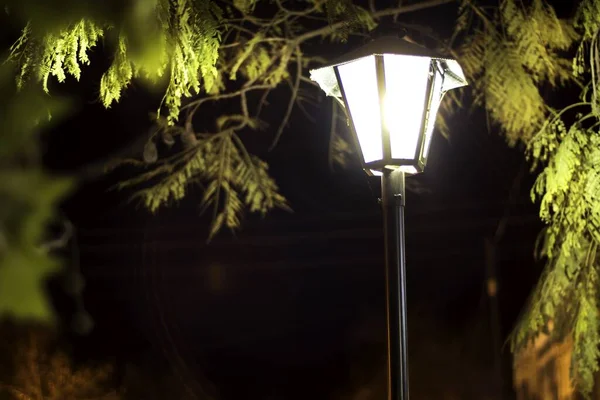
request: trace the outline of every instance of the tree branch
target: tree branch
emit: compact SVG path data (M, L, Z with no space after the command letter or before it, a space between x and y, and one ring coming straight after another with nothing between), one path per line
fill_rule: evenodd
M398 15L409 13L454 2L457 0L429 0L423 2L379 11L372 13L371 16L374 20L382 17ZM338 22L306 33L297 37L295 41L299 43L313 38L330 34L335 31L341 29L345 24L345 22Z
M295 103L299 88L301 80L302 72L302 60L301 53L299 47L296 47L295 51L296 53L296 59L297 65L296 78L294 84L292 88L292 92L290 100L283 119L279 127L272 144L269 149L270 152L277 144L287 124L293 109Z

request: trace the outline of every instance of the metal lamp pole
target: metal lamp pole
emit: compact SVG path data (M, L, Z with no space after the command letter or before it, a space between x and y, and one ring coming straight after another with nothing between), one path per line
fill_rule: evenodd
M427 160L430 141L440 102L447 91L466 86L467 82L461 67L456 60L440 55L424 47L392 35L378 38L348 53L329 65L311 71L311 77L327 95L335 98L344 105L354 138L358 147L363 168L370 174L382 171L382 196L385 236L387 313L388 372L388 400L409 400L405 250L404 227L405 173L423 173ZM398 167L392 170L386 166Z
M404 217L405 195L405 173L398 169L392 170L384 169L382 179L382 200L384 224L385 246L386 287L387 331L388 361L388 400L409 400L408 352L407 341L407 319L406 286Z

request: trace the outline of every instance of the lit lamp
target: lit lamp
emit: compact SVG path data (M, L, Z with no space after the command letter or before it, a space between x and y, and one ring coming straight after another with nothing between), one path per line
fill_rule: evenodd
M406 285L404 232L405 174L415 174L423 171L426 164L436 117L441 100L447 91L467 85L462 69L455 60L443 57L428 49L394 36L383 36L347 54L328 66L311 71L311 79L317 82L327 95L332 96L344 106L360 155L363 167L368 174L382 176L382 199L385 235L386 268L388 354L388 398L392 400L408 400L408 367L406 313Z

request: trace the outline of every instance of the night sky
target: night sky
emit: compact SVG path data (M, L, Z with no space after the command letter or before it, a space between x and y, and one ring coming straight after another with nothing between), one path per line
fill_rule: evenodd
M207 245L209 215L199 216L200 190L192 190L184 201L153 216L127 200L131 193L107 190L127 173L120 171L89 181L63 205L62 211L76 226L78 257L68 262L70 268L80 267L87 281L83 302L96 323L91 335L81 337L67 330L75 358L114 360L123 380L130 365L144 366L160 374L172 374L192 398L202 399L203 390L218 399L327 399L355 393L385 367L385 325L383 231L378 203L380 179L367 177L353 158L347 167L330 169L328 159L330 100L324 100L319 107L311 108L315 123L296 111L278 147L267 152L274 130L244 133L243 138L253 151L265 160L295 212L275 211L262 218L248 215L241 232L224 232ZM533 181L521 149L510 149L495 129L488 130L484 113L464 109L453 118L449 140L436 133L425 174L413 177L423 192L407 194L406 221L411 378L415 399L429 385L460 387L476 399L493 380L492 361L494 352L490 323L490 304L485 291L485 239L493 237L503 217L508 224L497 245L501 342L507 337L540 271L533 257L534 242L542 226L528 194ZM69 172L102 160L137 137L144 137L150 126L148 112L154 110L161 97L135 84L118 105L106 111L96 99L98 79L106 64L99 54L80 85L72 82L52 88L76 96L74 113L45 137L46 164L56 172ZM74 315L72 300L58 291L54 299L67 327ZM267 111L274 126L288 92L284 88L275 94ZM479 373L485 379L477 384L471 379ZM214 107L206 117L218 115L220 108ZM506 346L503 351L506 363L510 353Z

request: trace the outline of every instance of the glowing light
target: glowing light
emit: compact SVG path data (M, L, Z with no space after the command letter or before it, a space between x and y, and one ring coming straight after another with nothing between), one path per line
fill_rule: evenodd
M369 56L339 66L338 69L348 105L365 163L383 159L383 152L381 130L381 119L375 57Z
M363 156L362 163L365 170L374 175L380 175L383 168L397 168L409 174L423 172L426 164L440 102L445 92L467 85L464 74L459 64L426 48L393 36L386 36L375 40L341 57L331 65L311 71L311 77L326 93L344 105Z
M386 95L384 101L384 114L385 124L390 134L391 155L393 159L411 159L415 158L421 131L427 91L427 86L431 59L426 57L419 57L385 54L384 59L384 64L386 88Z

